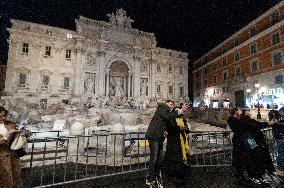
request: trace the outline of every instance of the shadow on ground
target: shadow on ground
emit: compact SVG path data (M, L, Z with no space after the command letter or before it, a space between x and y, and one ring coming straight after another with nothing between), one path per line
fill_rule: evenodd
M244 188L245 186L238 185L234 184L233 171L232 167L201 167L199 168L192 168L188 178L186 179L188 188ZM52 186L55 187L74 188L78 187L91 188L93 187L98 188L145 188L145 171L139 172L128 174L112 176L111 178L103 178L90 180L88 181L72 183L67 185L62 186ZM175 187L172 185L167 185L163 188L170 188ZM255 187L272 187L268 185L266 186L252 186ZM251 185L246 187L252 187Z

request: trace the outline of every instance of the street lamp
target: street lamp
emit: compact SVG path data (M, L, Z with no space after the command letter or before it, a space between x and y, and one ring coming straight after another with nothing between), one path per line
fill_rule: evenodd
M260 109L259 96L259 90L260 84L255 84L255 86L257 90L257 99L258 103L256 104L258 104L258 108L257 119L261 119Z

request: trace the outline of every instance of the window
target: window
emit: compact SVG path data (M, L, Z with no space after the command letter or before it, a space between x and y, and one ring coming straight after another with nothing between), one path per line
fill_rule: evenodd
M252 37L256 35L256 27L254 25L251 29L250 27L250 36Z
M184 67L180 66L179 73L182 74L183 74L183 68Z
M255 60L251 62L251 70L252 72L256 72L258 69L258 62L259 61Z
M225 58L223 58L223 66L227 66L227 59Z
M225 45L223 45L222 48L223 53L227 52L227 46Z
M24 73L20 73L19 76L19 87L25 87L27 79L27 75Z
M180 86L179 89L179 96L182 97L184 96L184 90L183 86Z
M273 63L274 65L278 65L282 63L282 56L281 52L277 52L273 54Z
M22 52L28 54L29 50L29 44L27 43L23 43L22 46Z
M159 83L157 86L157 93L160 93L161 91L161 85Z
M172 65L169 65L169 67L168 72L171 73L173 72L172 67Z
M199 88L200 82L199 84L199 80L196 84L196 88Z
M71 60L71 51L72 50L68 49L66 51L66 56L64 57L68 60Z
M222 93L226 93L227 91L227 87L222 87Z
M173 86L171 84L168 89L169 89L169 94L173 94Z
M218 83L217 82L217 78L215 74L213 77L214 84Z
M65 89L69 89L70 81L69 77L64 77L64 83L63 88Z
M227 80L228 76L227 72L224 72L223 75L223 79L226 80Z
M204 82L204 86L207 87L208 82L206 78L203 82Z
M205 68L204 71L204 75L207 75L207 68Z
M235 61L239 61L240 57L240 55L239 51L235 52L234 55Z
M241 75L241 71L240 67L236 67L235 72L236 77L237 77Z
M283 75L279 75L275 76L275 84L282 84L283 82Z
M160 64L157 64L157 72L161 73L159 72L161 72L161 68Z
M271 18L271 24L273 25L279 22L280 20L280 16L279 11L276 11L272 13Z
M278 32L272 35L272 44L274 45L280 43L280 36Z
M70 39L72 39L73 38L71 33L67 33L67 36L66 37Z
M51 54L51 46L46 46L45 51L45 56L50 56Z
M47 88L49 84L49 76L43 75L42 78L42 88Z
M213 64L212 69L214 73L216 70L216 64Z
M235 41L235 46L238 46L240 44L239 37L235 38L234 43Z
M46 34L51 35L52 35L52 30L51 29L47 29L46 32Z
M250 52L251 54L255 54L256 52L256 44L255 43L251 45L250 48Z

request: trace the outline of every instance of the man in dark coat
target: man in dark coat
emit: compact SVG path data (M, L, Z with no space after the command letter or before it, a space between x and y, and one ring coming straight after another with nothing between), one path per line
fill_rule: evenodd
M255 140L257 146L256 148L252 150L248 149L247 152L245 163L245 168L250 178L253 178L262 182L264 181L265 172L267 171L270 175L274 175L275 170L270 154L268 146L266 142L265 137L260 129L267 128L270 123L270 125L274 122L260 122L256 120L251 118L249 111L245 111L242 116L241 119L242 119L244 124L248 125L247 130L248 136Z
M174 101L168 99L165 103L158 106L154 115L150 123L146 134L146 138L148 139L149 143L150 150L150 154L149 169L147 174L146 183L148 185L155 183L157 177L159 177L159 172L162 164L163 158L163 144L165 137L165 132L167 125L172 119L176 118L184 112L188 110L189 107L188 104L184 104L181 109L177 110L178 111L173 111L174 105Z

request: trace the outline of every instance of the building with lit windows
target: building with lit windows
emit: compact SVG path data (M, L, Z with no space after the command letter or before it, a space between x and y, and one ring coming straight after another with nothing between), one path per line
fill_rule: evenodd
M270 108L277 103L278 108L284 105L284 86L283 82L284 68L283 54L284 38L284 1L282 1L254 20L230 37L204 55L193 63L194 68L193 72L194 84L193 88L194 94L194 106L206 105L212 107L222 107L224 103L230 102L231 106L250 107L256 107L259 101L261 107Z

